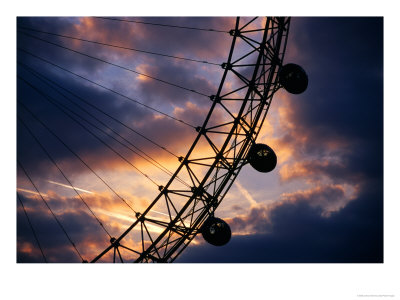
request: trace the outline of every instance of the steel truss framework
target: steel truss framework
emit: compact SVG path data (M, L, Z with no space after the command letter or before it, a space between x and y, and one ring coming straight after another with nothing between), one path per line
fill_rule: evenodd
M208 217L212 216L230 188L241 169L245 165L248 152L258 135L268 112L274 94L280 87L277 74L282 66L290 23L290 18L282 18L269 17L262 20L255 18L246 22L237 17L235 28L228 33L233 37L227 61L221 65L224 71L218 90L215 95L209 96L212 103L203 125L196 128L198 134L185 157L179 157L181 164L165 186L159 186L160 193L143 213L137 213L135 222L118 237L110 239L110 245L90 262L100 262L107 256L113 255L113 262L173 262L195 237L200 231L201 226ZM169 212L164 220L151 217L152 210ZM127 246L126 240L131 234L140 241L135 247ZM179 178L188 178L190 183L183 187ZM149 227L158 227L157 233L152 232ZM205 156L201 153L213 153Z

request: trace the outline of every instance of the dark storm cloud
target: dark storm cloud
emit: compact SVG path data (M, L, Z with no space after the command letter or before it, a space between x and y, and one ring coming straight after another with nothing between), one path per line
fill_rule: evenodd
M49 102L41 95L27 87L24 82L20 82L18 98L44 123L54 132L77 154L95 164L99 168L105 165L101 164L120 160L120 164L126 163L84 128L85 127L100 137L114 149L122 153L127 157L134 160L139 159L137 155L89 124L67 109L69 109L88 120L96 126L106 130L105 125L91 117L94 116L144 151L150 154L158 153L159 149L131 130L100 113L80 100L63 91L62 92L69 100L50 90L34 78L35 85L39 85L39 89L66 106L62 109L67 110L69 117L56 106ZM64 87L78 95L83 99L99 108L137 132L172 150L178 150L183 156L182 145L192 141L195 131L167 118L154 118L152 113L125 99L92 87L84 86L75 81L62 80L53 76L52 80L63 83ZM75 156L55 137L48 131L33 117L22 106L18 106L18 114L34 133L57 162L67 160L69 169L79 172L85 169ZM37 174L50 173L48 158L30 135L22 123L18 123L18 158L24 163L30 164L28 168L32 170L32 163ZM206 111L195 106L185 106L184 113L178 112L176 116L184 120L189 120L196 125L201 124L202 118ZM77 103L93 116L90 116L84 111L72 103ZM107 131L120 141L121 139L109 130ZM126 146L134 147L127 142L122 140ZM22 69L20 74L25 77L25 73ZM179 135L169 134L178 131ZM84 127L78 124L75 120L79 121Z
M320 175L325 175L335 182L345 182L357 185L370 178L382 178L383 174L383 29L382 18L294 18L289 43L294 43L297 50L295 54L297 60L309 73L309 88L304 94L291 98L289 102L290 107L289 119L297 128L286 133L281 142L295 149L293 153L297 163L287 168L298 175L316 179ZM295 59L291 57L290 48L288 47L288 60Z
M68 44L69 41L64 38L43 34L25 29L23 28L32 28L36 30L63 34L69 28L73 27L78 23L78 18L31 18L19 17L17 20L17 47L21 48L17 52L17 59L19 60L23 59L30 62L35 61L33 57L20 50L22 49L56 63L62 66L67 66L73 70L77 70L76 66L84 66L84 68L88 73L97 71L105 66L102 63L77 54L70 51L45 42L45 40L71 48L75 48ZM72 60L74 63L70 64ZM43 40L36 39L38 38Z
M277 207L271 213L270 223L265 224L264 232L269 233L244 236L233 236L231 240L226 246L216 247L205 243L198 246L192 245L181 256L177 261L183 263L187 262L212 263L378 263L383 262L383 207L381 199L382 189L374 188L366 191L356 200L352 201L341 211L333 214L327 218L321 216L321 209L317 207L312 207L305 202L287 203Z
M298 206L301 202L304 205L308 205L312 207L318 207L328 211L332 211L332 208L345 199L344 189L340 186L331 185L321 186L311 190L299 191L292 193L283 194L280 200L268 206L266 205L259 205L251 208L249 214L245 216L238 216L226 220L233 232L249 232L253 234L256 233L258 234L271 232L274 226L272 222L275 212L282 209L282 206L288 207L291 203ZM326 215L326 211L321 211L322 215Z
M370 164L363 164L361 163L357 166L353 167L349 164L356 164L358 160L362 160L366 158L348 154L341 154L339 163L337 155L333 160L328 158L317 160L301 160L293 164L284 165L280 170L280 178L282 182L285 182L296 179L302 179L306 178L311 181L316 182L324 178L329 178L333 183L338 184L351 183L355 185L363 182L370 176L381 177L382 169L379 170L380 165ZM376 169L367 171L371 167ZM353 163L352 159L356 160ZM350 168L352 171L348 172Z
M297 97L295 101L291 101L293 112L293 122L305 129L310 137L310 143L306 145L308 153L318 151L320 145L327 139L350 140L358 143L358 151L372 151L379 157L382 143L383 123L383 18L306 18L293 20L293 31L289 42L295 43L300 52L297 62L305 67L309 75L309 88L304 94ZM362 142L366 140L371 143L369 148ZM296 27L297 22L302 25Z
M18 99L23 103L66 144L78 154L89 153L97 157L105 155L104 159L114 156L105 150L105 146L83 128L88 128L100 137L105 135L78 117L82 116L96 126L104 130L104 126L83 110L87 111L99 120L118 131L122 135L128 133L128 129L121 125L115 125L111 119L101 114L95 109L62 90L61 91L67 98L51 89L21 68L19 75L38 87L40 91L50 96L51 101L59 101L64 105L63 110L67 112L69 116L45 97L28 86L22 81L18 80ZM79 96L90 104L94 105L129 126L133 125L132 120L138 121L148 118L150 114L132 103L114 95L95 88L82 85L72 79L70 81L47 74L49 78ZM18 116L24 121L45 147L57 161L69 158L76 159L73 154L64 147L61 142L44 128L24 107L18 105ZM18 122L18 158L23 161L40 165L40 160L48 160L30 135L24 125ZM114 146L118 144L115 140L106 137L105 141ZM81 123L84 127L78 124L75 120ZM80 107L73 104L77 103ZM79 115L77 116L71 110Z

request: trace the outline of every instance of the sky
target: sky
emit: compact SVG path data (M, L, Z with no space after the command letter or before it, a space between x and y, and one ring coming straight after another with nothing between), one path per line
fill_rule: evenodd
M230 225L233 235L230 243L221 247L210 246L200 237L196 238L175 262L182 263L384 263L383 245L383 19L378 17L293 17L284 62L300 64L306 71L309 79L308 89L302 95L291 95L282 89L276 93L258 142L269 144L278 155L278 165L272 173L264 174L245 166L217 211L217 216L222 218ZM164 84L141 75L117 68L33 38L35 36L137 71L210 95L216 92L223 70L218 66L137 53L31 31L26 28L198 60L219 63L226 61L231 39L230 34L202 31L182 30L92 18L17 18L17 26L22 29L17 32L17 75L21 77L17 82L17 115L22 121L17 121L17 157L84 257L90 259L109 244L107 235L69 185L26 128L26 123L60 167L111 234L116 236L133 221L132 212L54 136L44 129L25 107L38 116L76 153L139 211L144 210L158 192L154 184L97 140L83 131L82 127L41 96L39 91L57 99L76 111L76 106L31 73L32 69L86 100L97 105L120 121L126 123L174 153L185 155L197 133L191 128L153 111L139 106L92 83L56 67L55 64L193 125L200 126L211 104L204 96ZM17 190L49 262L81 262L79 258L21 168L17 168ZM43 262L43 258L34 238L21 205L17 201L17 262ZM172 171L179 165L177 159L129 130L92 110L92 114L110 126ZM232 29L234 18L181 18L139 18L144 21L226 30ZM169 177L133 153L122 148L115 140L108 138L107 142L122 151L134 165L159 183L165 183ZM49 65L37 56L54 63Z

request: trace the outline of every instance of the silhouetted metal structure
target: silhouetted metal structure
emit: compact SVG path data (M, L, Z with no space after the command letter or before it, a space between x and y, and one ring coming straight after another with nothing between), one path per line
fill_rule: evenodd
M269 146L255 142L261 129L275 93L283 86L288 91L295 94L301 93L307 88L308 78L303 69L295 64L290 64L283 66L283 62L289 30L290 18L282 17L268 17L264 19L255 18L244 20L238 17L234 28L229 31L232 41L227 60L221 64L223 73L217 92L209 97L210 109L205 118L203 125L195 128L198 134L185 156L179 157L180 165L165 185L159 187L159 193L145 211L136 213L136 220L123 232L117 237L110 237L110 245L89 262L99 262L113 251L113 262L118 255L120 262L124 262L124 252L130 257L129 261L140 262L173 262L199 233L211 244L221 247L231 239L231 231L227 223L214 216L217 208L227 193L243 166L248 163L260 172L269 172L275 168L277 161L275 153ZM168 220L157 219L151 216L152 211L167 212ZM128 247L125 240L140 240L135 247ZM149 226L156 226L161 229L156 232L149 230ZM181 178L190 178L190 182L183 185ZM224 120L221 124L221 115Z
M304 90L306 86L303 72L294 64L282 67L289 29L290 18L278 17L267 17L263 27L258 26L255 18L245 24L237 17L235 28L229 32L232 37L231 48L226 62L221 65L224 71L219 87L215 95L210 96L211 107L202 126L196 128L198 135L185 157L180 157L181 165L148 208L142 213L137 215L137 220L119 237L91 262L96 262L123 240L135 228L139 228L143 240L151 241L150 245L134 250L137 255L135 262L173 262L200 231L207 242L216 245L224 245L230 238L230 230L226 223L219 219L214 218L215 211L228 191L241 169L247 162L249 150L261 147L262 154L258 158L250 154L251 165L262 172L273 169L276 164L276 157L272 149L265 145L254 144L269 109L274 94L283 84L289 92L298 93ZM169 216L170 222L162 222L149 217L149 213L156 205L170 212ZM185 190L175 188L176 177L182 172L188 173L192 181L192 186ZM214 155L204 157L197 151L199 144L207 144ZM146 228L147 224L154 223L164 228L160 234L152 235ZM221 124L214 117L216 111L224 113L230 120ZM239 40L245 45L247 51L234 51ZM227 79L237 84L230 86L226 85ZM221 232L213 237L212 232L217 232L221 228ZM267 157L268 163L264 162Z

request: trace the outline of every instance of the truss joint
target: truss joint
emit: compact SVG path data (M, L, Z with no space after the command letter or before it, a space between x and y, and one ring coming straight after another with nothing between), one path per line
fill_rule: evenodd
M198 126L194 129L201 134L205 134L206 130L206 129L200 126Z
M229 34L232 36L236 36L237 37L241 35L241 32L238 30L233 29L229 31Z
M120 246L120 244L115 237L112 237L110 240L110 242L114 248L116 248Z
M204 193L205 192L203 187L192 187L191 190L193 194L194 197L198 197L203 195Z
M212 95L209 97L211 101L213 101L217 103L220 103L221 102L221 98L220 97L215 95Z
M137 219L141 222L145 221L144 220L143 216L140 212L136 212L135 216L136 216Z
M228 70L232 70L233 65L230 63L222 63L221 66L222 68Z

